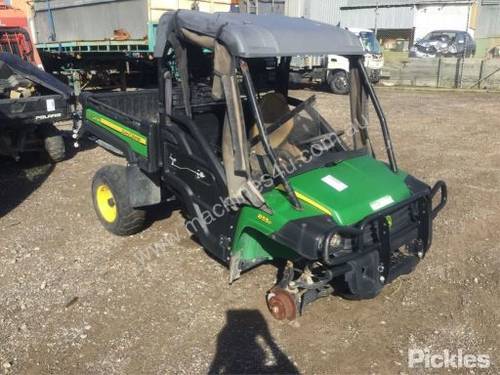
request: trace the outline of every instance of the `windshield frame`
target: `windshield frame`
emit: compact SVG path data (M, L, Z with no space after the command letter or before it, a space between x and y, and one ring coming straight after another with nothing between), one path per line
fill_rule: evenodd
M438 40L437 38L444 36L448 37L449 40L445 43L450 43L454 40L458 38L458 32L456 31L431 31L422 38L421 41L433 41Z
M263 146L266 153L270 160L274 170L278 171L276 178L280 181L291 202L298 210L302 208L293 188L288 181L288 177L278 163L278 159L274 150L271 146L257 98L257 94L247 62L243 58L239 58L239 69L243 77L243 82L247 92L247 98L249 101ZM351 68L359 71L359 84L361 88L365 90L373 105L381 127L390 168L394 173L398 173L398 169L387 122L378 98L370 81L363 63L363 59L358 56L346 56L351 61ZM299 105L303 102L302 100L291 98ZM350 96L351 108L351 112L353 99L352 95ZM349 153L355 157L360 155L355 153ZM371 152L374 157L373 150L370 144ZM316 163L315 167L320 167ZM287 93L286 97L290 98ZM319 116L321 115L316 111ZM335 155L335 153L330 154Z
M304 173L310 170L346 160L360 156L360 149L363 155L367 153L366 147L363 148L351 149L348 146L340 137L344 134L344 130L336 130L332 126L322 115L314 105L316 102L316 95L313 95L304 100L289 96L286 98L288 104L294 107L291 111L279 118L275 122L267 124L266 129L266 135L267 137L291 119L297 118L303 111L307 114L311 120L315 122L318 130L322 132L319 136L324 136L324 141L311 142L309 148L300 150L300 155L288 160L283 165L283 169L287 172L286 177L293 177ZM260 133L248 140L250 148L254 147L261 142ZM318 145L327 146L327 149L317 149ZM272 146L274 152L278 155L280 151Z

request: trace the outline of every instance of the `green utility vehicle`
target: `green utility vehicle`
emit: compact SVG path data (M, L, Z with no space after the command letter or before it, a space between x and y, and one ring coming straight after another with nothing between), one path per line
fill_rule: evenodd
M312 301L335 292L353 299L373 298L387 284L400 275L410 273L431 246L433 220L446 203L446 185L439 181L433 188L398 169L384 115L363 64L364 51L357 36L343 29L304 19L240 14L208 14L192 10L164 14L159 25L155 55L158 65L158 89L115 93L82 94L83 121L75 127L75 137L89 136L110 151L127 159L127 166L107 165L97 172L92 184L92 195L98 218L108 230L118 235L130 235L144 228L148 208L175 197L183 208L187 226L207 251L229 267L230 283L244 272L264 262L274 261L280 268L279 282L267 293L267 302L273 317L292 320ZM318 111L315 95L303 101L290 96L287 87L291 56L337 54L349 58L351 80L350 107L353 126L329 121ZM367 109L370 100L379 119L387 153L387 163L376 159L368 131Z

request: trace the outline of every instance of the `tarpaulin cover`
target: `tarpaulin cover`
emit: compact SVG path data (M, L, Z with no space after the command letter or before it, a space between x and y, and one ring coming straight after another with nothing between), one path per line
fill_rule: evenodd
M19 75L51 90L67 99L74 93L71 87L63 83L53 76L30 63L13 54L7 53L0 53L0 69L6 65L16 74Z

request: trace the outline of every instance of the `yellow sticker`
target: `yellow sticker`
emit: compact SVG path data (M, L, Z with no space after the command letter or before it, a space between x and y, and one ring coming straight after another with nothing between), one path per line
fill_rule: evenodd
M392 216L389 215L385 217L387 225L390 227L388 228L391 228L393 224L393 221Z
M117 125L110 121L104 118L99 118L98 120L104 125L133 140L143 145L146 145L147 143L146 137L137 135L118 125Z
M259 213L257 216L258 219L263 222L269 225L273 223L272 222L271 219L264 215Z

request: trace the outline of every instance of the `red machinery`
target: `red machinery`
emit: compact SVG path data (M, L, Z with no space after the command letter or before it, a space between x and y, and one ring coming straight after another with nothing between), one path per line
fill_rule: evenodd
M33 44L29 33L27 17L23 11L4 4L0 2L0 52L8 52L19 56L24 60L41 67L41 61L37 51Z

